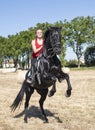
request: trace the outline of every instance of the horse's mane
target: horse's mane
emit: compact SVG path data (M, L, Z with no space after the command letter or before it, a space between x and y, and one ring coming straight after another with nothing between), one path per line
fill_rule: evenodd
M46 41L47 38L49 34L50 30L51 29L47 29L44 34L44 40Z

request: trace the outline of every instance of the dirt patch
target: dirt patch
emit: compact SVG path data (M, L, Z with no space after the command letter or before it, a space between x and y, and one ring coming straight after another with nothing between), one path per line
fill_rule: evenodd
M62 83L57 83L57 90L56 94L52 97L51 98L47 97L44 106L46 114L48 115L49 123L45 124L43 121L41 113L39 106L39 100L40 96L35 92L32 96L30 101L28 117L28 122L26 125L23 120L24 114L23 110L24 106L24 99L21 105L21 108L16 110L14 113L11 113L10 108L10 106L20 89L21 85L16 81L18 80L17 73L0 74L0 130L50 130L95 130L95 70L84 70L82 71L71 71L70 74L71 82L73 89L72 94L73 95L69 98L64 97L67 86L65 79Z

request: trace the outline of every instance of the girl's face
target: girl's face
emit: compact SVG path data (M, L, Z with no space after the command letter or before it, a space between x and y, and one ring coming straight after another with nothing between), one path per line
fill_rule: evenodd
M40 29L38 30L37 30L36 34L37 38L42 38L43 34L42 35L42 30Z

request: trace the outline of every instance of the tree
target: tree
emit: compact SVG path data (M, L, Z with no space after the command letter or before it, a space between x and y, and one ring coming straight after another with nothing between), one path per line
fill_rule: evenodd
M85 64L88 66L95 66L95 46L89 46L91 47L87 47L85 51L84 57L85 61Z
M13 58L15 67L17 67L17 65L18 61L21 66L24 66L22 65L24 60L25 63L27 59L28 66L29 68L29 53L31 50L31 46L30 41L32 40L30 40L32 36L31 37L30 33L31 35L30 30L26 30L28 31L22 31L18 33L15 35L10 35L8 36L9 44L8 48L10 51L8 55L9 55ZM23 61L21 61L20 56L23 60Z
M31 44L31 39L32 39L34 35L33 34L34 30L33 29L31 30L22 31L19 33L20 37L21 48L20 49L22 50L21 55L24 61L23 60L22 63L23 64L25 64L26 63L27 61L28 67L29 69L29 64L30 54L32 50L31 46L30 42ZM25 62L25 63L24 63L23 62Z
M87 43L93 46L95 46L95 15L94 17L90 17L91 21L90 20L90 25L91 25L89 29L89 33L88 31L89 34L87 38Z
M47 29L47 28L53 25L53 24L46 22L44 23L37 23L35 29L34 27L35 30L40 29L44 30L43 31L43 34Z
M7 38L0 36L0 67L2 67L2 64L5 58L7 59Z
M8 50L10 50L8 54L9 56L13 58L14 62L14 67L16 67L17 69L18 57L21 53L21 44L19 40L20 36L19 38L18 32L16 35L9 35L8 37L8 41L9 45L8 46Z
M89 16L85 18L83 17L77 17L72 20L69 23L67 20L61 21L57 21L56 23L52 24L47 22L45 23L39 23L34 27L30 27L28 30L22 31L14 35L9 35L8 38L0 37L0 59L2 59L2 57L8 57L8 58L12 57L14 60L15 66L16 66L20 56L24 58L26 56L25 62L29 63L29 59L31 54L32 49L31 46L31 40L35 38L35 31L40 28L45 32L46 31L48 27L53 26L62 26L62 40L61 38L62 46L62 52L60 56L60 60L61 60L63 66L65 64L65 60L64 59L67 45L71 47L76 55L77 57L78 62L78 66L80 66L80 59L84 52L84 47L85 43L90 43L88 42L95 44L95 21L94 17L89 17Z
M77 57L78 63L78 67L80 67L80 59L82 56L84 52L84 46L86 42L90 40L90 34L92 29L93 21L92 19L94 18L87 16L89 17L83 18L85 17L77 17L72 20L71 21L69 24L69 30L71 30L69 36L67 37L68 39L68 46L70 46L73 50Z

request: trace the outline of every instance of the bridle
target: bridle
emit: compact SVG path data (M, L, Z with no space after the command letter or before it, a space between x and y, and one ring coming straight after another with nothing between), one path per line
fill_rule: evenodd
M44 46L46 51L43 51L43 52L42 56L43 54L45 58L52 58L56 53L58 50L60 53L61 48L60 50L61 42L60 44L61 38L61 36L59 31L61 30L56 30L56 26L55 28L51 28L46 31L45 33Z

